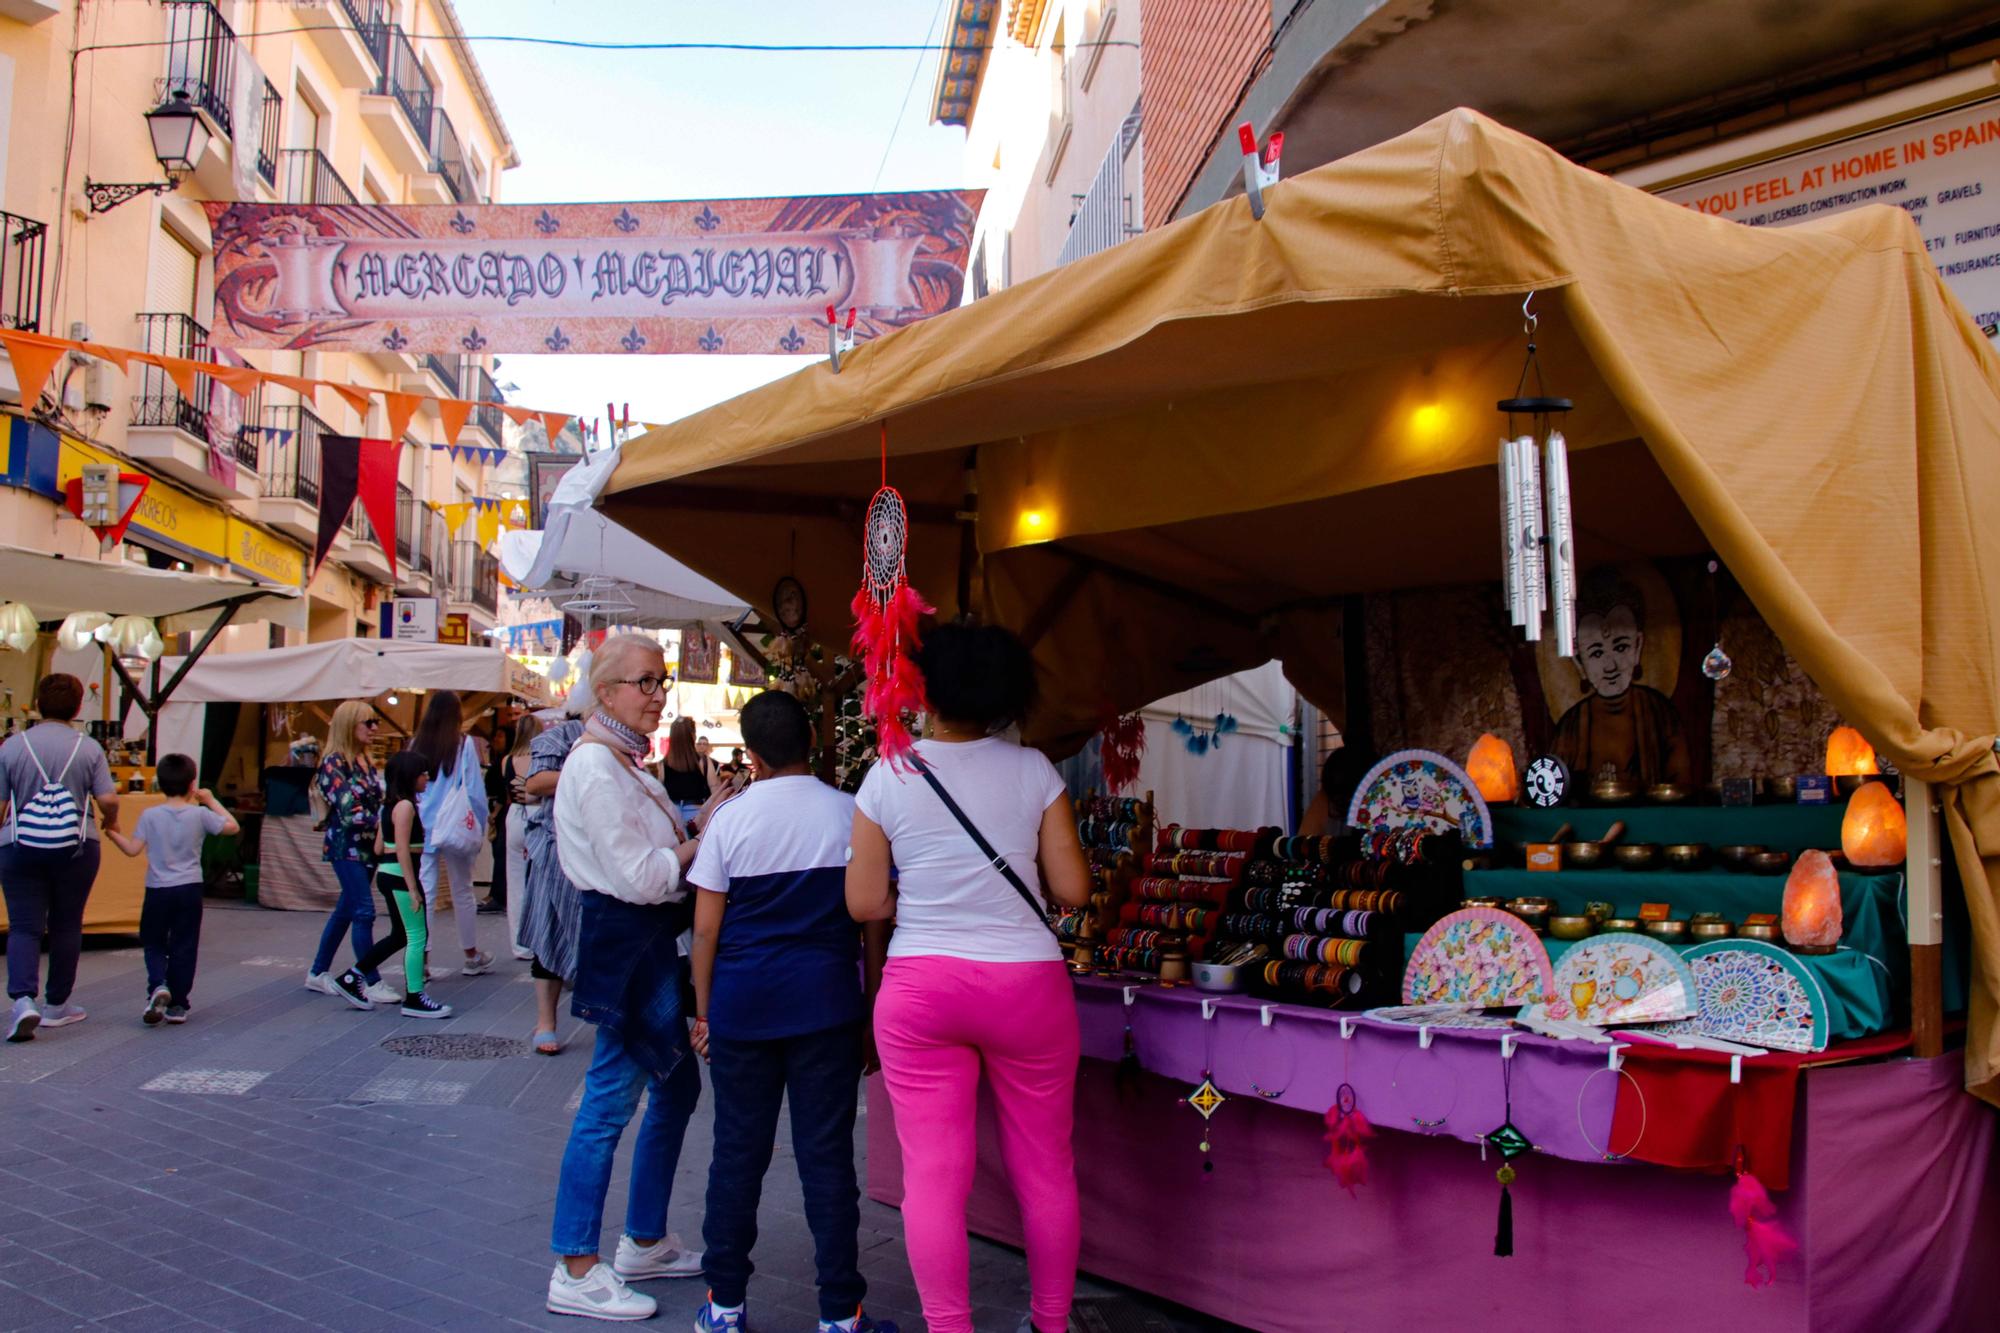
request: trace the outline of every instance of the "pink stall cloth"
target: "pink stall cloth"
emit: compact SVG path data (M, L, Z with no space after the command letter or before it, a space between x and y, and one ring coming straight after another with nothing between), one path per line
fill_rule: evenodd
M1079 1075L1076 1138L1086 1271L1250 1328L1278 1333L1360 1333L1445 1328L1547 1333L1550 1328L1607 1327L1625 1332L1991 1329L2000 1296L2000 1180L1993 1111L1961 1091L1962 1054L1806 1071L1793 1144L1792 1188L1776 1198L1781 1222L1802 1244L1765 1290L1744 1285L1744 1237L1728 1216L1728 1178L1640 1165L1585 1163L1534 1152L1515 1161L1513 1258L1494 1258L1498 1155L1443 1136L1386 1131L1371 1142L1369 1181L1350 1199L1321 1165L1326 1154L1321 1118L1252 1095L1230 1098L1209 1123L1210 1155L1198 1152L1202 1128L1183 1083L1085 1058ZM1018 1246L1020 1226L982 1105L980 1159L968 1216L973 1231ZM896 1206L903 1191L893 1112L877 1078L868 1097L868 1194Z

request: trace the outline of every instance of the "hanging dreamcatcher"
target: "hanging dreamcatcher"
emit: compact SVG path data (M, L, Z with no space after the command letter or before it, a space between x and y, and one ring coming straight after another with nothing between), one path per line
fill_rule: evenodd
M1100 730L1100 753L1107 792L1115 796L1129 788L1139 778L1140 764L1147 748L1146 727L1143 717L1135 712L1110 718Z
M881 426L882 483L869 504L864 527L863 580L851 606L856 623L851 646L864 665L863 713L874 723L880 757L895 764L910 748L911 740L905 716L924 709L923 679L911 656L920 644L919 618L934 611L907 581L908 514L902 496L886 482L887 423Z

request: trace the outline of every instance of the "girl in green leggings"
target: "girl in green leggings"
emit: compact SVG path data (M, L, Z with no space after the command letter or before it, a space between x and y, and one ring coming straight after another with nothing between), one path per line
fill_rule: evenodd
M377 829L377 886L392 909L393 935L375 946L362 966L378 966L400 947L404 950L406 990L401 1009L403 1016L439 1020L452 1016L452 1008L433 999L426 994L427 932L423 891L417 869L426 837L417 810L417 798L428 782L428 762L418 753L406 750L390 758L385 770L385 814Z

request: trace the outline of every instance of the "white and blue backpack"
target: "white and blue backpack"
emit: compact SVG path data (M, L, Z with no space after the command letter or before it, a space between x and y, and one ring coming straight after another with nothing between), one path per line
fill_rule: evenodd
M64 780L85 739L80 734L69 758L57 776L51 779L31 743L26 744L29 755L42 779L42 785L31 798L18 804L13 816L16 846L42 850L64 850L76 848L83 842L85 814Z

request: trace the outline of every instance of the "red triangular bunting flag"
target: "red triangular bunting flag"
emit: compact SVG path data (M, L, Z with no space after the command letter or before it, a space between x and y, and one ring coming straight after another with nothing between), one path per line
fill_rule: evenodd
M396 490L401 440L365 439L359 441L358 497L374 528L388 562L392 580L396 577L396 542L397 520Z
M474 404L467 400L440 398L435 400L438 407L442 429L448 443L455 445L469 417Z
M544 425L548 443L553 447L562 431L571 419L571 415L551 412L540 413L540 419Z
M394 392L384 392L384 401L387 414L389 438L401 440L407 432L411 421L424 399L419 395Z
M22 409L33 411L51 374L66 352L66 345L32 335L0 330L0 343L4 345L12 362L20 390Z

